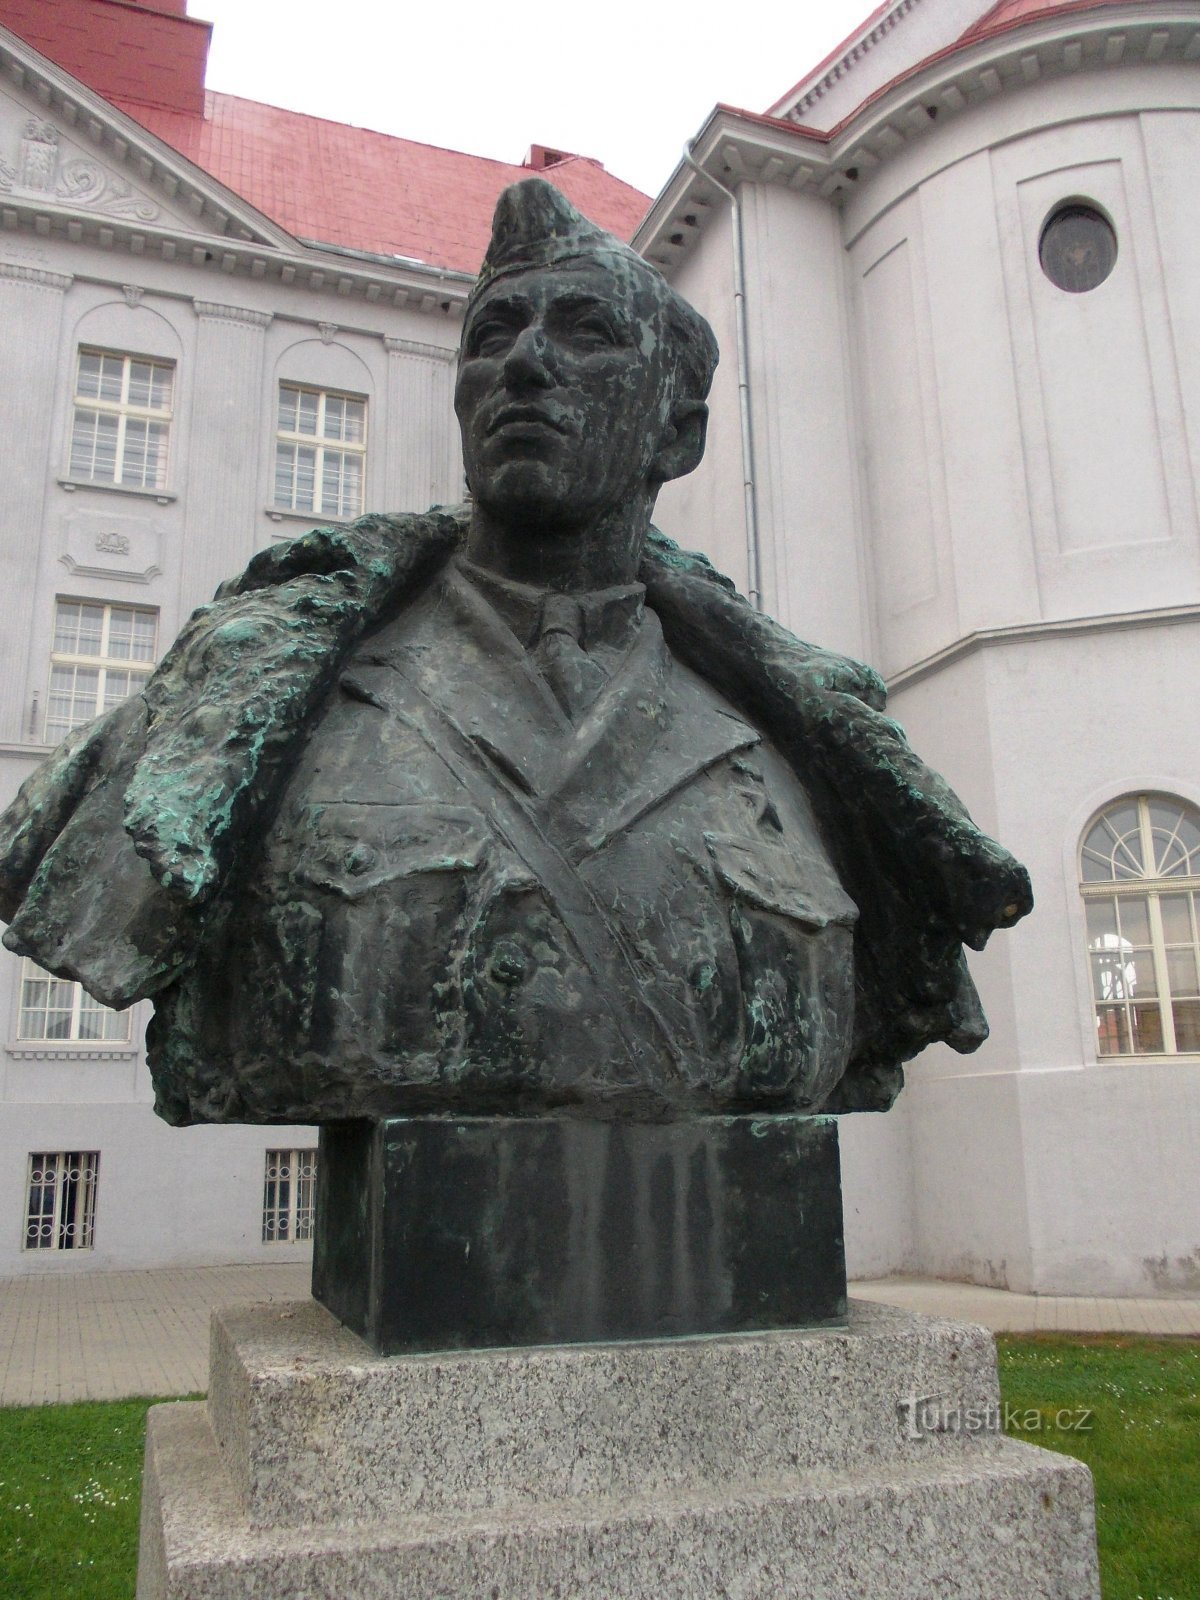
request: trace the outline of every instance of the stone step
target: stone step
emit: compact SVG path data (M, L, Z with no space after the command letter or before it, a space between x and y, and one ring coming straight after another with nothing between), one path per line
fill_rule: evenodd
M994 1341L984 1329L853 1302L847 1329L380 1358L313 1301L226 1310L214 1316L209 1408L212 1428L241 1513L252 1526L285 1527L340 1520L350 1504L362 1519L443 1512L504 1512L559 1499L742 1490L804 1474L836 1474L856 1466L960 1454L1000 1428Z
M715 1600L876 1600L929 1600L1095 1600L1098 1595L1090 1476L1080 1463L1000 1437L975 1438L970 1451L871 1464L817 1481L802 1473L743 1492L715 1485L625 1497L586 1497L492 1510L418 1512L372 1521L355 1520L353 1494L347 1496L344 1522L280 1528L250 1526L222 1464L203 1403L154 1407L149 1420L138 1600L413 1600L591 1600Z

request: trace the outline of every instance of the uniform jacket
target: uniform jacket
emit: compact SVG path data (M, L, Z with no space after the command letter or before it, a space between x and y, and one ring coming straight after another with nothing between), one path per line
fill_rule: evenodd
M494 1110L577 1103L659 1115L685 1109L883 1108L900 1085L899 1063L936 1037L970 1050L987 1032L961 954L1030 908L1025 871L976 829L946 785L919 762L882 710L882 686L869 670L803 644L749 607L706 562L653 535L642 568L648 614L618 676L576 729L564 723L513 640L455 565L465 523L460 512L368 519L267 550L190 621L143 694L71 737L27 784L0 822L0 912L12 922L4 941L113 1004L154 996L149 1055L161 1113L171 1121L310 1120L406 1109Z

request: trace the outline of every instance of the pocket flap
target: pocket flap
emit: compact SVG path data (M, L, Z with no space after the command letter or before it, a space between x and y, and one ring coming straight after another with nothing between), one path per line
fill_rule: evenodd
M858 919L857 907L835 879L828 864L813 858L802 859L784 848L721 834L705 833L705 841L720 878L728 887L759 908L785 915L814 931L832 925L850 926Z
M436 803L394 805L341 801L313 807L312 857L297 864L297 875L304 881L355 900L380 885L415 873L468 871L478 867L489 843L490 831L482 813L475 808Z

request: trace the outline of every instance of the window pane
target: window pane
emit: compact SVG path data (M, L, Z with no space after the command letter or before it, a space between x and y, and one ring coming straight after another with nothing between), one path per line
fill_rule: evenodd
M1130 952L1126 961L1125 971L1128 988L1128 997L1144 998L1158 996L1157 975L1151 950L1147 949L1137 949Z
M116 403L120 403L124 366L124 358L105 353L101 356L100 383L100 399Z
M151 397L152 368L149 363L136 361L130 362L130 375L128 397L130 405L146 408L150 405Z
M278 417L278 427L281 432L297 432L297 415L299 400L299 390L281 384L279 394Z
M100 669L59 665L53 665L48 696L45 729L45 742L56 742L97 715L100 709L99 699Z
M57 604L54 648L56 652L75 655L96 656L100 654L103 632L104 606L61 601Z
M69 471L72 476L95 482L115 483L116 479L117 441L119 422L116 416L110 413L90 412L77 408L74 418Z
M1128 999L1133 995L1136 978L1136 972L1127 955L1116 948L1091 956L1093 995L1097 1001L1107 1001Z
M347 398L344 404L343 441L350 443L362 443L365 438L365 402Z
M1117 937L1116 901L1112 898L1106 897L1102 899L1088 899L1085 904L1088 943L1093 948L1114 948Z
M344 401L342 397L335 395L327 395L325 407L324 437L339 441L343 439L343 419Z
M80 352L76 392L82 398L95 399L100 397L100 387L101 357L95 352Z
M1197 963L1195 951L1189 950L1171 950L1167 952L1167 964L1169 991L1173 996L1200 996L1200 985L1197 981Z
M1168 944L1189 943L1194 939L1191 911L1192 896L1188 894L1165 894L1160 897L1160 901L1165 939Z
M1177 1002L1174 1008L1174 1017L1176 1036L1176 1047L1179 1052L1200 1053L1200 1000Z
M1182 807L1156 801L1149 804L1157 862L1156 873L1160 876L1179 876L1200 875L1200 823Z
M293 509L311 511L315 509L315 495L317 452L313 447L299 446L295 448L295 477L293 495Z
M1126 1014L1124 1006L1098 1006L1097 1011L1097 1046L1099 1055L1130 1054L1130 1041Z
M1131 944L1138 945L1149 945L1151 941L1148 902L1147 897L1142 895L1123 896L1118 900L1118 910L1121 936Z
M1164 1049L1160 1010L1157 1005L1135 1005L1130 1008L1133 1052L1138 1053L1161 1053Z
M318 417L320 396L316 393L307 391L297 391L297 418L295 431L304 435L316 436L318 429Z
M1083 846L1083 876L1086 881L1142 875L1142 858L1136 806L1132 804L1122 804L1105 813L1089 831Z

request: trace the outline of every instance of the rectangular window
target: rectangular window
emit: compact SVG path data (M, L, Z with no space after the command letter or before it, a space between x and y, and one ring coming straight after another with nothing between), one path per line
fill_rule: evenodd
M28 1250L80 1250L93 1248L99 1151L30 1153L29 1160L24 1246Z
M22 964L21 995L18 1019L18 1042L129 1042L131 1030L131 1012L115 1012L90 996L78 982L54 977L26 958Z
M278 508L350 519L359 516L363 509L366 445L366 402L364 398L281 384L279 394L274 503Z
M46 743L58 743L66 734L140 690L150 674L156 655L158 615L154 610L118 606L78 600L57 600L44 737Z
M174 364L123 354L87 349L79 349L70 455L69 476L83 481L154 490L166 487L168 443L172 413Z
M300 1242L312 1239L313 1231L317 1153L315 1148L267 1150L265 1162L262 1234L263 1242Z

